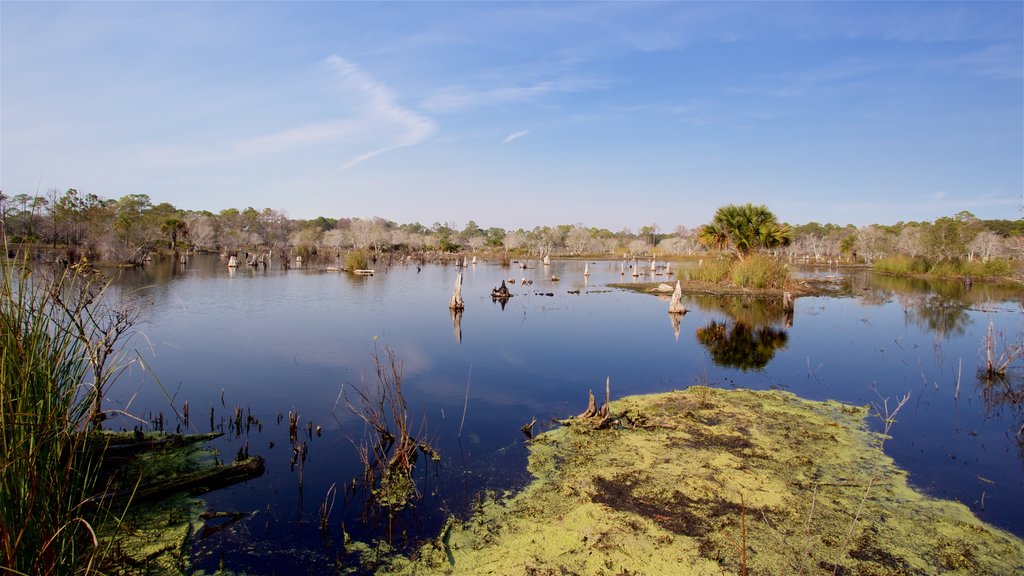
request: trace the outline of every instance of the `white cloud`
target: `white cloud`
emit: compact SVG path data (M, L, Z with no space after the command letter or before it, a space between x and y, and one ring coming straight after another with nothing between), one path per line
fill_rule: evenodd
M506 144L529 134L529 130L525 130L521 131L518 131L508 135L502 142L502 144Z

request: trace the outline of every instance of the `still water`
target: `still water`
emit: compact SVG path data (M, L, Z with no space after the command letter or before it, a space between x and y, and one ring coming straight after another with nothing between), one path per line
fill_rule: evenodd
M610 376L612 396L665 391L703 382L722 387L787 390L808 399L895 406L900 396L910 393L910 400L899 414L886 450L910 475L911 482L931 495L962 501L983 519L1024 537L1024 449L1014 436L1022 423L1021 408L977 378L990 321L1009 343L1022 341L1022 293L982 286L892 279L865 271L820 273L850 286L843 295L799 298L792 314L744 298L683 297L689 313L674 327L663 299L606 286L613 282L633 281L629 269L620 277L620 262L590 262L588 278L582 261L530 262L528 269L479 262L466 268L462 291L466 305L457 329L447 305L458 269L453 266L405 264L383 267L372 277L277 267L228 269L216 256L198 256L185 266L166 259L123 274L120 285L147 300L144 317L130 343L139 360L115 384L107 404L148 421L163 412L168 430L209 432L211 409L216 427L238 407L261 421L239 436L228 434L212 443L228 461L242 448L267 459L264 477L205 496L209 510L252 513L194 543L199 566L262 573L334 573L343 526L354 539L388 538L388 524L360 522L361 501L337 496L327 536L320 534L318 510L331 486L349 482L361 472L354 445L365 436L363 425L345 406L359 385L375 386L373 352L392 348L402 364L404 389L415 425L441 451L443 462L416 467L424 498L390 525L390 540L399 546L436 534L449 512L464 516L482 490L510 490L527 483L525 438L519 428L536 416L539 431L552 427L551 420L582 412L590 388L599 393ZM301 489L289 446L287 415L292 409L323 432L310 436ZM511 277L513 297L504 307L490 300L490 290ZM186 428L173 415L188 400L191 418Z

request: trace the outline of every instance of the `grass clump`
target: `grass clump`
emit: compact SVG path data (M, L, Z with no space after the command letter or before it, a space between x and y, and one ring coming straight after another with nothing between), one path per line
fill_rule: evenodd
M789 281L789 270L786 264L772 257L760 253L735 262L730 269L730 278L736 286L755 289L783 289Z
M80 386L91 370L87 348L54 295L73 292L75 285L86 281L74 266L58 277L47 279L32 274L22 261L0 262L0 446L3 462L0 472L0 565L17 574L87 573L97 558L97 540L85 508L99 481L97 454L84 446L89 436L83 432L93 422L95 389Z
M703 260L699 262L698 267L690 270L689 275L690 279L693 280L714 283L718 283L729 277L731 266L730 260Z

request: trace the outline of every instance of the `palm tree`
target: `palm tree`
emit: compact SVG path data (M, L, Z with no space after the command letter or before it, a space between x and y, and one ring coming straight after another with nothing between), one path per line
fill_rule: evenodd
M698 231L698 240L702 245L722 250L731 248L742 261L752 250L767 249L788 245L792 237L791 227L778 222L775 215L764 205L754 205L749 203L742 205L725 205L717 210L711 223L702 226Z

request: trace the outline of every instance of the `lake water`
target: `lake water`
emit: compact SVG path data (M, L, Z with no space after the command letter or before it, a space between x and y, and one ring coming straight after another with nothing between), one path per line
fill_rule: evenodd
M210 431L210 412L217 427L239 407L262 422L239 435L228 434L212 443L228 461L243 447L267 460L265 476L206 496L209 510L254 513L194 543L199 566L257 572L334 573L342 526L356 539L388 537L387 523L358 521L363 503L339 490L326 538L319 532L318 511L331 485L350 483L361 471L354 444L364 437L363 425L345 406L357 385L375 385L373 352L392 348L402 364L404 389L415 425L442 452L442 463L416 467L424 498L390 525L390 538L398 546L436 534L448 513L464 515L483 489L502 491L527 483L525 438L519 428L536 416L538 432L551 427L551 419L583 412L590 388L600 396L609 377L613 397L683 388L692 384L788 390L804 398L892 406L907 392L911 399L899 414L886 449L919 488L934 496L960 500L985 520L1024 537L1024 449L1014 436L1022 422L1021 410L996 389L981 386L977 377L990 320L1009 342L1022 342L1022 294L977 284L967 291L959 282L933 283L883 277L866 272L806 272L804 276L832 276L852 284L852 296L799 298L790 317L780 309L739 298L683 297L689 311L675 331L663 299L606 286L611 282L632 281L629 269L620 277L620 262L589 262L590 277L583 277L583 261L530 262L530 270L481 262L465 269L460 340L447 305L458 269L454 266L405 264L378 268L372 277L277 267L231 271L215 256L193 256L186 267L166 259L123 274L119 283L150 301L130 343L141 358L116 383L107 404L148 421L163 412L168 430ZM309 437L301 490L292 458L286 414L292 409L323 432ZM517 278L506 306L491 301L489 292L505 278ZM191 418L185 427L172 414L188 400Z

